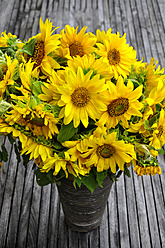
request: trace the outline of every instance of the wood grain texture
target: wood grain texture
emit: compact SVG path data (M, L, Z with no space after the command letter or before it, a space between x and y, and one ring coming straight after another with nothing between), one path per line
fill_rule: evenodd
M66 225L64 221L64 216L59 199L56 185L51 185L41 188L36 184L31 161L26 170L22 164L18 165L12 148L8 141L6 141L10 158L9 163L4 163L0 176L0 248L81 248L128 248L160 248L165 248L165 159L164 155L159 155L159 163L162 169L162 175L153 177L138 178L131 169L131 179L122 176L117 183L113 185L103 217L100 227L89 233L78 233L71 230ZM0 32L5 30L17 35L21 40L26 39L36 34L39 30L39 21L40 15L44 20L50 18L55 26L59 26L58 32L68 24L81 27L88 26L88 31L96 32L97 29L107 29L111 27L113 32L119 31L123 35L126 31L128 43L137 50L137 58L142 58L149 63L153 55L164 68L165 64L165 14L165 4L164 0L80 0L82 1L71 0L0 0Z

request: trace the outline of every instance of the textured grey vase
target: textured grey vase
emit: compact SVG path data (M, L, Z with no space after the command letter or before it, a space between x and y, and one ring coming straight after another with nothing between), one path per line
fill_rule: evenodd
M100 225L105 208L113 182L111 182L109 178L106 178L103 183L103 189L98 185L92 194L86 186L82 185L79 189L78 185L76 190L74 187L73 182L67 179L61 179L61 185L57 185L57 186L65 217L65 221L72 230L80 232L88 232L96 228Z

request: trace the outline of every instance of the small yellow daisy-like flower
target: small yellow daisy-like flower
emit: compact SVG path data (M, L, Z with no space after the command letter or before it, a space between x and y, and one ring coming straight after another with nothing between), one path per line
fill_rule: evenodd
M51 52L55 51L58 47L60 43L59 38L62 36L58 34L53 34L53 33L58 27L52 30L53 27L51 22L47 19L44 24L41 17L40 20L40 27L41 33L38 34L29 39L29 41L32 39L36 38L37 40L34 47L34 51L32 56L28 55L28 59L32 58L31 59L31 61L35 63L34 66L35 72L34 72L36 76L37 77L39 73L39 67L43 73L43 74L47 75L51 75L52 71L52 68L58 69L61 67L60 66L50 55Z
M121 38L119 33L115 34L111 34L107 35L109 36L108 38L103 40L103 44L99 43L97 43L98 50L97 48L96 53L101 56L106 58L107 65L110 70L113 71L114 77L117 79L119 75L121 75L125 78L131 71L131 67L136 61L136 51L126 43L126 34L124 34Z
M103 135L97 138L98 137L91 137L93 138L87 140L88 147L85 153L82 149L82 153L81 155L82 157L87 159L85 163L86 167L92 167L93 165L97 167L97 171L100 172L106 170L110 168L113 173L116 173L116 166L117 164L122 171L124 170L124 165L125 163L129 163L134 159L136 159L136 155L133 144L127 144L122 140L116 140L116 132L113 132L104 137Z
M109 130L112 126L113 128L121 121L124 126L128 128L128 122L126 121L130 120L130 119L132 115L142 117L142 115L139 110L143 108L143 104L137 100L141 97L142 93L143 86L141 85L134 90L134 86L130 79L129 81L128 79L127 87L124 83L124 79L120 76L118 79L116 86L115 84L111 82L107 82L108 88L109 88L109 92L107 92L107 106L106 111L102 112L101 118L100 119L97 123L98 126L106 124L106 125Z
M85 55L82 57L78 56L73 58L73 60L68 60L68 67L77 72L78 67L81 67L84 71L88 72L89 70L93 70L94 75L95 74L99 74L107 79L111 79L113 76L112 70L111 72L109 69L108 67L107 69L107 65L104 61L104 58L96 59L94 54L90 54L92 55Z
M61 98L58 102L58 105L62 108L59 115L59 119L64 117L64 124L67 125L73 120L74 127L78 127L81 121L86 128L88 125L88 116L94 120L100 117L100 111L104 111L106 109L106 105L104 104L103 99L104 99L100 93L106 90L105 79L100 79L100 75L95 75L91 79L92 71L90 71L84 75L82 68L78 66L77 75L73 70L69 69L66 72L65 76L65 80L66 84L57 87L60 94L61 94Z
M158 149L162 148L162 147L165 143L165 118L164 109L161 109L160 114L159 120L157 124L155 122L152 127L152 128L156 129L154 130L151 138L150 139L150 145L151 145L156 148L154 149Z
M17 36L16 35L12 35L10 32L7 34L6 35L6 31L5 31L1 33L0 42L0 47L7 47L8 45L8 40L11 38L17 38Z
M60 56L62 57L66 57L67 59L71 59L75 56L79 55L81 57L86 54L90 54L94 52L95 50L94 46L96 42L96 37L93 35L88 34L90 33L85 33L87 28L85 25L78 34L78 27L75 28L68 25L67 26L66 24L65 29L62 30L60 34L62 35L61 42L61 44L58 51Z
M152 175L152 176L157 174L159 175L161 174L161 170L160 166L150 166L142 167L138 165L137 165L133 168L135 173L139 176L148 175Z
M4 55L6 56L7 64L7 69L3 77L3 78L0 83L0 95L1 97L6 90L6 87L9 85L13 85L14 83L13 77L15 72L15 69L18 63L18 61L19 60L15 59L12 61L11 57L8 56L8 55Z

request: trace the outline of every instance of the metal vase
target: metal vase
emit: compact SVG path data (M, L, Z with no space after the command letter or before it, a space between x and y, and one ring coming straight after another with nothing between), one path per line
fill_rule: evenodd
M84 185L80 187L75 188L72 181L67 179L62 179L61 184L57 186L63 210L65 217L65 222L72 230L80 232L88 232L96 228L100 225L105 208L113 182L107 177L103 182L103 187L97 186L93 193Z

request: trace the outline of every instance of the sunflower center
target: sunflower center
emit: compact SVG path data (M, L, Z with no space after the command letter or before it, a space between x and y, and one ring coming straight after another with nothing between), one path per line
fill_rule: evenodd
M108 144L104 144L104 145L98 147L97 150L97 154L102 157L105 158L110 158L115 152L114 146L113 148L112 146Z
M129 106L129 100L126 98L119 98L114 100L108 105L108 109L107 109L109 114L111 117L115 116L119 116L123 114L128 110Z
M73 43L69 46L70 54L72 57L77 56L75 55L79 55L81 58L84 54L83 46L78 42L75 42Z
M119 64L120 60L120 55L119 50L118 52L115 48L113 49L108 52L108 57L107 55L110 65L114 65Z
M90 94L88 90L84 87L80 87L76 89L75 89L71 96L71 100L74 105L78 107L82 107L86 106L90 99Z
M31 58L33 63L34 61L35 63L34 68L40 65L45 54L44 49L44 42L41 40L37 40L35 44L34 49L33 56Z

